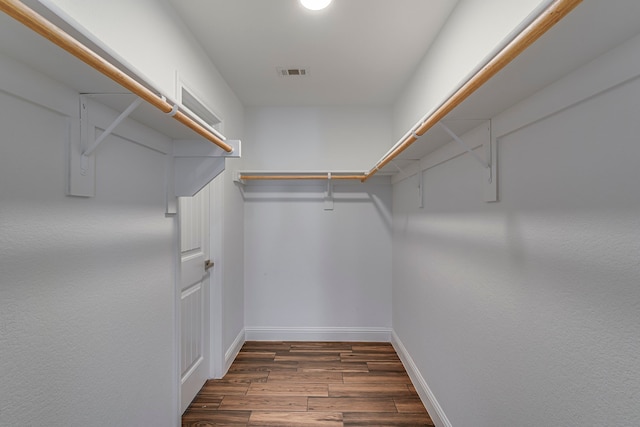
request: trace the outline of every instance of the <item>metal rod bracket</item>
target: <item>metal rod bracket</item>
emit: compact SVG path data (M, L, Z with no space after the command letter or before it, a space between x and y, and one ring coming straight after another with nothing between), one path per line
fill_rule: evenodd
M332 176L331 172L327 172L327 189L325 194L324 203L324 210L333 210L334 208L333 191L333 187Z

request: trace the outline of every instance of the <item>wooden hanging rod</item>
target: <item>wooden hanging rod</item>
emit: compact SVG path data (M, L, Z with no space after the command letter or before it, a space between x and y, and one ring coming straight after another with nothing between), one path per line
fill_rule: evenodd
M271 175L267 174L261 175L246 174L246 175L241 174L239 177L240 180L248 181L249 180L329 180L329 174L297 174ZM366 174L345 175L341 175L331 174L330 180L363 180Z
M583 0L556 0L551 4L529 25L499 52L427 118L421 123L416 126L404 140L385 156L366 174L362 181L364 182L393 160L425 133L430 129L492 77L496 74L576 7Z
M138 82L77 40L18 0L0 0L0 10L36 32L106 76L166 114L170 115L176 120L229 153L233 151L233 147L185 114L178 110L174 112L174 106Z

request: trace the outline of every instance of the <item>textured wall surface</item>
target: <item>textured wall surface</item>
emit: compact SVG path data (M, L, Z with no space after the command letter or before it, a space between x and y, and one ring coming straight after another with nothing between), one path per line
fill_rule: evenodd
M164 216L164 155L114 136L107 138L97 151L96 197L89 199L65 197L67 141L69 137L66 118L62 114L0 91L0 279L0 426L30 425L71 426L172 425L177 417L174 349L174 220ZM38 80L28 80L29 69L13 76L38 89L41 96L69 93L39 75ZM56 98L61 111L78 111L78 97ZM3 65L11 61L2 57Z
M170 4L164 0L113 1L100 3L92 3L74 0L50 0L57 6L130 65L154 84L167 96L176 98L178 94L177 79L182 80L222 121L221 130L229 139L242 139L244 128L244 109L237 97L222 78L217 69L181 21ZM227 350L243 327L243 277L242 198L232 180L232 173L228 171L218 178L223 186L211 202L220 206L221 211L218 220L222 222L220 228L213 225L212 230L219 230L219 235L212 235L212 248L220 248L214 259L219 275L217 286L221 287L218 294L224 299L222 304L212 303L212 308L223 312L213 315L221 325L221 332L224 336L213 352L218 357ZM231 170L243 163L241 159L227 160L227 168ZM130 37L136 33L141 37Z
M640 186L637 104L640 82L637 78L590 97L606 78L625 80L625 71L639 69L628 60L636 57L640 42L637 38L616 54L605 57L494 119L495 136L531 123L499 139L500 203L483 204L479 167L467 154L424 172L424 209L417 208L415 176L394 185L393 326L453 426L529 426L638 425L640 421L640 324L637 319L640 308ZM534 121L581 93L585 99L542 120Z

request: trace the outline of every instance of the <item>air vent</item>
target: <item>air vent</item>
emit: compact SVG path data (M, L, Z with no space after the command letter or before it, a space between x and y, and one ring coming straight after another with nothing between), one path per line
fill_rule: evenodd
M303 77L308 76L309 72L308 68L285 67L277 67L277 71L279 76L284 77L290 77L288 76L297 77Z
M203 103L193 92L183 85L181 85L181 102L182 106L203 123L216 130L221 131L221 121L216 114L212 112L210 108Z

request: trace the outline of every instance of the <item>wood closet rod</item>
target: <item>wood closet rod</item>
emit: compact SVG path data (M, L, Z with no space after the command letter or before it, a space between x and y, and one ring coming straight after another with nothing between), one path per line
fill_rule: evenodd
M241 174L239 178L246 181L249 180L329 180L327 179L336 180L363 180L365 176L364 174L350 175L337 175L331 174L330 179L328 174L302 174L280 175L243 175Z
M218 146L226 152L232 152L233 148L216 135L179 110L174 111L174 105L170 104L162 97L156 94L138 82L58 27L18 0L0 0L0 10L23 24L111 79L166 114L170 115L176 120Z
M393 160L420 137L436 124L480 87L501 70L578 5L583 0L556 0L551 4L529 25L525 28L510 42L430 115L420 123L414 126L407 137L377 163L365 176L361 181L364 182Z

